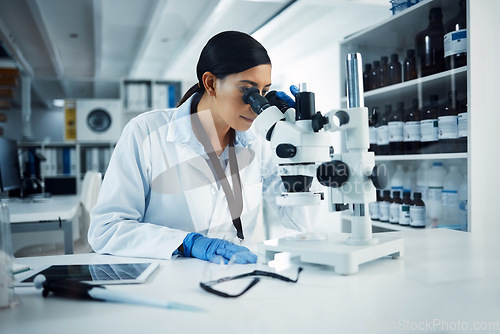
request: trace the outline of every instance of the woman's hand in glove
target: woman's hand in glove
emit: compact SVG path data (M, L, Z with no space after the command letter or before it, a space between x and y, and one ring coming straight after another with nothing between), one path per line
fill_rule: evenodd
M221 255L226 264L235 254L239 255L235 258L235 263L243 264L248 263L256 263L257 259L256 255L250 252L248 248L240 246L225 240L214 238L208 238L198 233L190 233L185 238L183 242L183 255L197 258L208 261L212 261L216 257Z

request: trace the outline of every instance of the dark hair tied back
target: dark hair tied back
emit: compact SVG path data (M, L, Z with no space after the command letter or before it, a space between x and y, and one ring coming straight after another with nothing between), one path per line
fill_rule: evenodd
M210 72L218 78L222 79L228 75L242 72L259 65L272 64L266 50L259 42L249 35L245 33L236 31L224 31L212 37L207 43L202 51L196 68L198 83L192 86L183 96L178 105L179 107L194 94L199 93L197 97L197 101L193 101L193 105L197 105L201 96L204 91L202 77L205 72Z

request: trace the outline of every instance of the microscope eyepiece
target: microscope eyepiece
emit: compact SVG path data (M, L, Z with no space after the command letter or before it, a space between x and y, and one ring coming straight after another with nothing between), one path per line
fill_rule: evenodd
M268 108L270 105L268 100L260 94L260 92L257 88L253 87L247 90L243 95L242 99L245 104L250 104L251 107L254 112L258 115L264 110Z

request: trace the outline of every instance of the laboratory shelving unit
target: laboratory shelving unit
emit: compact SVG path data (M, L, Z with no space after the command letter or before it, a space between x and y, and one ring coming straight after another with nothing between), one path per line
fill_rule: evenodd
M155 109L163 109L175 107L181 97L181 83L177 81L146 79L127 78L122 80L121 87L121 96L123 104L123 119L124 125L133 118L143 112Z
M173 108L180 99L181 83L177 81L146 79L123 79L121 87L121 93L123 104L123 110L127 113L139 113L153 109L160 109Z
M415 49L414 40L416 34L427 27L429 10L434 7L441 7L443 15L443 24L453 17L458 13L459 0L427 0L413 6L397 14L390 17L376 25L347 37L340 44L341 73L346 73L344 61L348 53L358 52L362 55L363 65L378 60L383 56L389 56L395 52L399 55L400 63L406 56L406 49ZM385 105L392 104L394 109L397 102L404 102L406 108L412 105L412 100L418 98L420 108L427 105L431 94L438 94L440 105L448 99L448 91L453 90L458 91L458 101L467 98L469 107L468 113L469 143L471 138L470 123L470 87L469 83L470 67L470 45L468 51L469 64L462 67L368 91L364 93L365 106L370 107L378 106L380 110L384 110ZM461 173L467 178L469 187L468 198L471 199L470 192L470 170L469 166L470 154L470 143L466 153L421 154L401 155L376 155L376 161L386 164L390 173L395 170L396 164L401 164L405 167L412 165L416 171L422 161L441 161L445 167L452 164L459 166ZM374 230L406 230L415 228L382 222L373 221ZM341 94L341 103L346 106L347 100L344 88ZM350 218L346 213L343 217L344 229L349 223ZM468 0L468 27L470 31L471 24L469 17L470 5ZM468 214L468 230L470 230L471 214L469 209ZM346 79L344 74L340 78L343 87Z
M100 171L104 176L112 152L116 143L110 142L97 142L87 141L83 142L74 141L70 142L24 142L18 143L21 159L23 172L27 165L26 163L30 158L29 151L33 152L38 151L46 160L40 163L40 180L45 183L47 192L58 192L59 188L64 193L73 193L77 194L81 189L81 182L86 171L91 170Z

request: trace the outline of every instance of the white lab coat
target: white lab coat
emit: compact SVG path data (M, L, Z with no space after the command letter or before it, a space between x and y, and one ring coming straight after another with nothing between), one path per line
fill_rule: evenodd
M96 252L125 256L169 259L188 233L197 232L209 237L236 241L236 230L233 225L224 191L219 186L206 160L207 156L203 147L194 134L191 126L190 109L191 99L176 109L149 111L133 119L126 125L113 153L103 182L97 203L91 213L91 223L88 234L88 241ZM263 195L268 202L278 210L281 221L286 227L298 230L310 224L310 219L302 208L281 208L276 206L275 198L285 189L271 161L271 152L266 141L249 131L236 133L235 145L243 192L243 208L241 219L245 239L250 240L254 231ZM232 186L228 163L225 170L229 182ZM228 156L226 150L221 157Z

